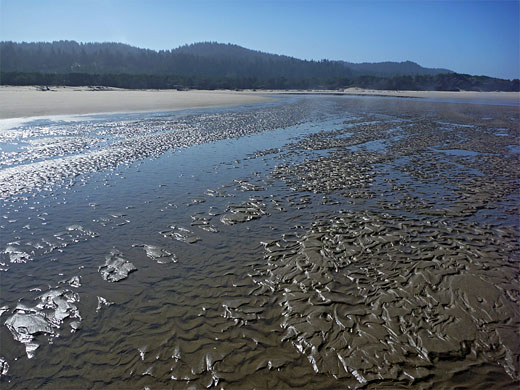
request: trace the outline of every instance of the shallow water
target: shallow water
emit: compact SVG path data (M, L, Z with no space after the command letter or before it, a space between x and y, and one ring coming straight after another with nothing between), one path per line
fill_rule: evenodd
M286 99L275 103L229 109L196 110L172 113L109 115L25 122L0 131L0 265L1 271L0 322L2 388L386 388L516 388L519 383L519 194L518 155L511 147L519 142L518 107L459 104L410 100L316 96Z

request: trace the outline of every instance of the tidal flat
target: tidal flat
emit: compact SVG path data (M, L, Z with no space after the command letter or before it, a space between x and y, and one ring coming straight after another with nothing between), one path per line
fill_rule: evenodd
M516 389L520 384L519 230L520 182L519 160L520 114L518 104L472 104L414 99L343 96L285 96L276 101L247 106L154 113L112 114L33 120L0 129L0 383L3 389L35 388L242 389L490 389Z

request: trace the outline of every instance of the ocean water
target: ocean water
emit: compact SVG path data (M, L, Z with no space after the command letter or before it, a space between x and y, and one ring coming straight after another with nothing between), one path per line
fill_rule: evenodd
M293 388L445 388L449 389L512 388L519 386L519 182L517 145L519 136L518 107L399 99L315 96L282 98L272 103L254 106L174 112L62 117L0 123L0 367L2 388L213 388L236 389Z

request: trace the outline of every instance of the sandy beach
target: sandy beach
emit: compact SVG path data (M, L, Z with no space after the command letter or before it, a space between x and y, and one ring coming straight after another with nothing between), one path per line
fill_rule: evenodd
M263 94L229 91L202 91L196 90L188 91L166 90L131 90L117 89L97 90L87 87L52 87L48 90L43 91L33 86L22 87L2 86L0 90L0 119L46 116L55 115L89 114L115 112L139 112L170 111L194 108L228 106L260 103L270 101L271 98Z
M260 103L271 101L278 95L292 94L305 95L324 94L358 96L371 96L440 99L449 101L474 102L493 102L499 104L520 104L520 94L515 92L481 92L463 91L459 92L437 91L405 91L371 90L351 88L342 91L324 90L318 90L306 91L302 90L228 91L213 91L191 90L187 91L167 90L129 90L112 88L102 89L87 87L52 87L48 90L42 90L38 87L32 86L17 87L13 86L0 86L0 119L35 117L55 115L73 115L120 112L149 112L172 111L193 108L229 106Z
M480 101L493 102L499 104L520 104L520 93L516 92L489 92L467 91L418 91L378 90L355 88L350 88L342 90L317 90L305 91L301 90L271 91L280 94L328 94L335 95L364 96L394 97L405 98L436 99L451 101L460 101L475 102Z
M371 90L355 88L344 89L344 94L355 95L384 96L395 97L429 98L434 99L461 100L486 100L500 102L520 102L520 93L516 92L486 92L464 91L455 92L453 91L407 91Z

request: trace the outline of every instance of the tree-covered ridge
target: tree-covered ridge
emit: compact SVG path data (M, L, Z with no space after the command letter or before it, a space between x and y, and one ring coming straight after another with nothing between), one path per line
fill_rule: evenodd
M437 68L425 68L412 61L405 61L403 62L392 62L366 63L356 63L344 62L344 64L354 72L358 74L373 75L384 77L404 76L408 75L415 76L426 75L431 76L439 74L455 73L447 69Z
M427 69L409 61L400 63L394 62L355 64L339 61L309 61L281 55L271 54L244 48L237 45L212 42L205 42L182 46L176 49L156 51L138 48L119 43L78 43L74 41L60 41L50 43L46 42L26 43L0 42L0 69L4 72L16 72L65 73L75 72L103 74L107 73L152 74L187 76L226 77L256 77L265 78L276 77L299 78L328 77L349 77L365 75L384 76L409 75L431 75L450 72L444 69Z
M402 90L436 90L515 91L519 89L518 80L509 81L488 77L459 74L443 69L428 69L409 61L400 63L394 62L352 64L340 61L309 61L251 50L236 45L206 42L182 46L176 49L159 51L138 48L119 43L79 43L72 41L26 43L0 42L0 85L95 85L125 88L158 88L241 89L249 88L260 89L339 89L351 87Z

